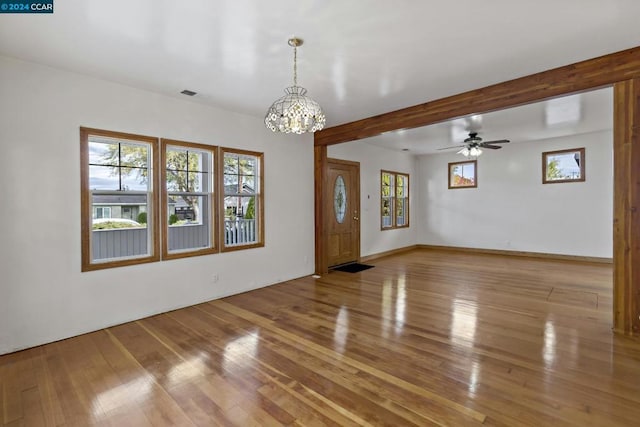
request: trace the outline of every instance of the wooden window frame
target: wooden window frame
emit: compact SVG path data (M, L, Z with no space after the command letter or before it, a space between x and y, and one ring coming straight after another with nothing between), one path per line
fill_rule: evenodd
M465 160L467 161L452 162L448 163L448 189L458 189L473 188L477 188L478 184L477 173L477 160ZM456 166L463 164L474 164L474 185L453 185L452 180L452 168Z
M217 236L219 214L216 194L217 182L220 178L218 175L217 166L218 148L215 146L169 139L161 139L160 160L161 169L160 174L161 190L161 201L159 207L163 232L161 238L162 260L168 260L212 254L219 252L216 236ZM210 166L210 187L208 192L210 213L209 218L209 237L211 246L206 248L188 250L183 250L176 252L169 252L169 218L167 210L169 194L171 191L167 191L167 174L166 161L167 149L171 147L191 149L195 151L205 151L209 153L211 157Z
M264 214L264 153L225 147L220 147L218 158L218 186L219 226L218 231L220 250L222 252L226 252L264 247L264 232L265 234ZM257 243L229 246L225 245L225 222L224 201L225 197L224 180L224 159L226 153L253 156L257 158L258 162L258 174L256 181L258 184L258 192L255 196L258 207L256 217L258 221L257 228Z
M81 127L80 132L81 182L81 272L90 271L160 261L160 252L158 199L159 179L159 145L158 138L147 136L96 129ZM149 167L151 173L147 212L149 220L147 224L147 229L150 234L151 242L148 256L117 259L112 261L96 262L92 261L91 235L92 231L92 202L91 198L92 192L89 181L90 176L89 155L89 138L94 135L103 137L120 139L148 144L151 149L151 163Z
M567 149L544 152L542 154L542 183L545 184L568 183L575 182L583 182L586 180L585 155L585 147L580 147L582 148ZM548 156L553 155L575 153L580 153L580 178L572 179L563 179L551 180L547 179Z
M381 231L405 228L410 228L410 199L409 192L410 174L406 173L386 170L381 170L380 177L380 227ZM391 217L391 225L385 227L383 221L383 194L382 190L384 181L382 177L386 174L393 176L393 184L390 193ZM397 186L398 176L401 176L405 178L405 192L406 196L405 217L405 224L401 225L397 225L397 216L396 212L397 206Z

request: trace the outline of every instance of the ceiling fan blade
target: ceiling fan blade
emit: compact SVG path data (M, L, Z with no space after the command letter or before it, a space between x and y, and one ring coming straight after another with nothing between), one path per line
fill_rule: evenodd
M482 142L483 145L488 144L497 144L508 143L511 141L509 140L504 139L502 140L498 140Z
M465 147L465 145L459 145L457 146L445 147L437 149L438 151L443 150L453 149L458 148Z
M481 146L482 148L495 149L500 149L503 147L501 146L486 144L482 144Z

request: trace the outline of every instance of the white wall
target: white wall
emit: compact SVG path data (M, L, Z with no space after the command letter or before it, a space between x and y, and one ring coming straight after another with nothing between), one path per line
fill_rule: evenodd
M478 189L448 189L448 162L460 161L464 158L456 153L421 156L418 161L418 186L423 196L416 213L421 220L419 231L419 243L424 244L598 257L612 258L612 210L613 202L612 135L611 130L567 137L505 145L503 149L494 151L486 150L478 159ZM547 151L585 147L586 182L542 184L541 152Z
M410 154L382 148L368 144L362 141L356 141L343 144L328 146L328 157L333 158L360 162L361 212L361 256L366 256L417 244L416 233L417 224L420 220L415 214L414 204L416 199L415 173L415 159ZM380 181L381 169L410 174L409 201L410 227L383 231L380 228Z
M314 271L313 166L313 143L312 136L274 135L263 126L261 118L242 115L42 66L0 57L0 201L0 354L56 340L176 308L310 274ZM242 251L81 273L80 246L80 177L79 130L82 126L183 140L265 152L265 247ZM213 273L220 275L218 283L211 283Z

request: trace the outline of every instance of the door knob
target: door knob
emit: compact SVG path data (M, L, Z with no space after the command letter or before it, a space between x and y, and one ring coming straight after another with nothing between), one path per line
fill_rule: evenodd
M357 210L354 210L354 214L353 219L357 221L358 219L359 221Z

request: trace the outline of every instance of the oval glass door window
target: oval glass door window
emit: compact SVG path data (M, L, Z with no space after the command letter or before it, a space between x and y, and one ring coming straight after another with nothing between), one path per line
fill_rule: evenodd
M335 181L334 192L334 209L336 220L338 223L342 224L344 221L346 211L347 201L346 186L343 178L340 174Z

